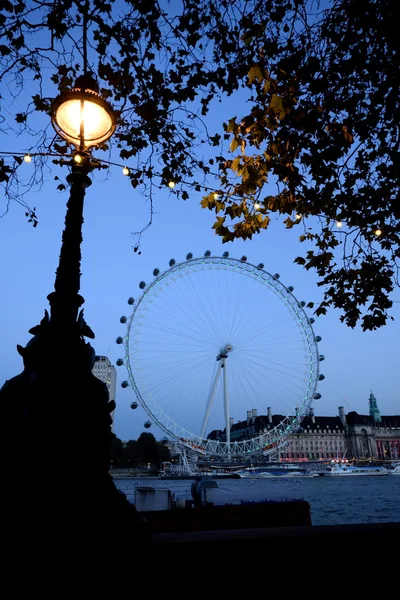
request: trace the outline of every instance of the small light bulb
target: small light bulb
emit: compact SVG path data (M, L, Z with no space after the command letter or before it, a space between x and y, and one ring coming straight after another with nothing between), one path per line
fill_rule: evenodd
M130 172L128 168L126 167L125 166L122 170L123 175L128 176Z
M218 200L219 198L219 194L218 193L214 193L214 200Z
M343 223L340 221L336 221L336 225L339 229L340 228L343 226Z
M381 229L377 228L374 232L375 235L379 237L382 233Z
M82 162L82 156L78 154L77 153L74 157L74 161L79 164L80 163Z
M260 209L260 204L256 202L254 205L254 209L256 210Z
M24 161L27 163L30 163L32 161L32 157L28 154L27 153L24 157Z
M175 182L173 181L169 181L168 185L170 189L173 189L175 186Z

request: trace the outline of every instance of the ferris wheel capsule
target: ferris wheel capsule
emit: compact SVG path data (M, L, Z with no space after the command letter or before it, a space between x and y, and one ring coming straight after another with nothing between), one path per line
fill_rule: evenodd
M118 366L122 366L124 363L123 364L123 359L119 358L118 358L116 362L117 367Z
M193 258L193 254L192 253L188 253L186 256L186 260L191 260Z
M144 289L146 287L146 283L143 281L142 280L139 284L139 288L142 289Z
M223 254L224 259L225 258L228 258L229 256L229 252L227 251L226 250Z
M120 323L124 324L125 322L126 324L127 318L126 316L125 316L121 316L120 319Z
M138 405L139 404L135 401L130 404L130 408L134 410L137 409Z
M280 274L278 273L277 273L273 275L274 279L279 279L280 278Z
M116 339L116 343L118 344L122 344L123 342L123 338L120 336L119 335Z
M322 395L320 393L316 393L315 395L314 393L314 399L319 400L317 399L321 399Z
M318 343L322 341L322 337L318 335L318 336L315 337L315 341Z
M264 263L259 263L257 266L257 268L261 270L264 269Z
M298 304L302 307L305 307L306 306L306 302L304 301L302 301Z
M128 304L131 305L135 304L134 303L134 298L132 297L131 296L128 300Z
M323 354L319 355L319 361L321 362L325 360L325 355L321 355Z
M320 381L321 381L325 379L325 375L321 374L320 374L318 378L319 380Z
M287 289L292 293L294 291L294 287L293 286L289 286Z
M310 318L309 321L310 324L314 324L315 323L315 319L314 318Z
M144 427L147 429L151 427L151 423L150 421L146 421L144 424Z
M247 256L243 255L241 258L241 260L242 262L246 262L247 260Z
M174 266L176 262L175 259L171 258L169 262L169 266L172 267Z
M153 271L153 276L158 276L160 272L158 268L155 268Z
M204 253L204 257L209 257L211 256L211 252L208 250Z
M127 388L129 385L127 381L122 381L121 383L121 387L123 388Z

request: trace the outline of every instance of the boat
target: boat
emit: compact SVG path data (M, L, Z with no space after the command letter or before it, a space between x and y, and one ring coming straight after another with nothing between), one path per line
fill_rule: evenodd
M161 465L158 477L164 480L195 480L201 477L206 477L209 479L236 479L240 476L231 470L227 469L211 469L204 471L199 470L195 465L185 464L173 464L168 461L164 461Z
M318 473L312 470L293 464L282 463L282 464L259 467L250 467L234 472L241 478L260 479L282 477L296 478L311 477L317 477Z
M371 465L365 466L354 466L347 463L343 463L339 462L337 463L333 462L333 463L329 465L318 473L319 476L331 477L340 476L381 476L388 475L388 470L381 466L375 466Z
M390 465L387 470L389 475L400 475L400 462L395 462Z
M187 473L160 473L158 478L165 480L196 480L202 477L210 479L237 479L240 477L235 473L230 473L222 471L214 471L216 470L208 472L194 471Z

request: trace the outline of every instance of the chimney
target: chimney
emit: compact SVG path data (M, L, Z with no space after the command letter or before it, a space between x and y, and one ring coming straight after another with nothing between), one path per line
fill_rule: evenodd
M247 412L247 424L249 424L251 420L252 416L252 412L253 411L249 410Z
M310 406L309 413L309 417L310 417L313 424L315 424L315 420L314 409L311 407Z
M256 417L257 417L257 409L252 409L252 422L254 422Z
M346 420L344 408L345 407L342 406L338 407L339 415L339 417L342 423L343 427L346 425Z
M271 407L267 407L267 411L268 421L270 423L272 423L272 412Z

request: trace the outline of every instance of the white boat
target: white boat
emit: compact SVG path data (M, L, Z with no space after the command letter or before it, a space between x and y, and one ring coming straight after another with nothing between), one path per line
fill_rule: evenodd
M392 465L387 469L389 475L400 475L400 462L395 462L397 463L392 463Z
M344 463L332 463L323 470L319 472L319 476L331 477L340 476L381 476L388 475L388 470L381 466L374 466L370 465L366 466L355 466Z
M317 477L319 475L315 471L309 470L298 465L290 464L284 464L259 467L250 467L234 472L241 478L261 479L282 477L287 478Z

